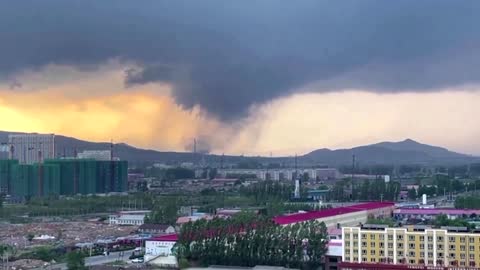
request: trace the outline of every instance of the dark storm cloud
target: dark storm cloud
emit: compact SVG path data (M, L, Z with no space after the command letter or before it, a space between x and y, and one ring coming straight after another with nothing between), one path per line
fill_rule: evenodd
M315 91L333 91L350 87L363 88L378 92L429 91L444 87L478 82L480 73L480 1L406 0L402 1L366 0L323 1L319 0L285 1L270 0L256 1L180 1L161 0L149 1L32 0L28 1L0 1L0 76L11 80L15 73L27 69L36 69L50 63L73 65L85 68L93 68L113 57L138 63L143 68L126 70L126 85L154 82L168 82L174 86L173 94L178 102L188 108L197 104L224 120L233 119L244 116L249 107L285 95L307 84L315 83Z

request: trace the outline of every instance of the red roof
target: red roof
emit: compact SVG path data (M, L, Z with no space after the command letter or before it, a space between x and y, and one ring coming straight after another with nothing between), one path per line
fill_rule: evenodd
M148 240L151 241L159 241L172 242L176 242L178 239L178 235L176 234L166 234L168 235L163 235L154 237Z
M391 207L395 204L391 202L369 202L360 204L343 207L334 208L308 212L304 213L300 213L288 215L278 216L274 218L274 222L280 225L284 225L288 224L302 222L322 218L345 214L362 211L369 210L373 210L386 207Z

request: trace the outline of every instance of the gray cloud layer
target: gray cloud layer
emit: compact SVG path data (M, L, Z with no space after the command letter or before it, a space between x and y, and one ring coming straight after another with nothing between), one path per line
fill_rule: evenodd
M274 0L244 1L206 0L201 1L163 0L147 1L95 0L0 1L0 76L5 78L25 69L34 69L50 63L74 65L91 69L114 57L139 63L144 69L126 71L126 85L160 81L173 83L175 99L187 108L198 104L224 121L244 116L250 105L292 93L294 89L316 81L318 91L333 91L347 87L359 87L381 92L420 91L432 91L438 88L467 83L474 83L480 81L480 1L470 0L404 0L400 1L370 0L323 1L319 0L281 1Z

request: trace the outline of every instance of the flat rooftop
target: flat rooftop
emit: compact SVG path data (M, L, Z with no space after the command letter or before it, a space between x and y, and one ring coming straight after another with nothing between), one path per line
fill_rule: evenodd
M317 219L335 216L345 214L363 211L369 210L373 210L388 207L393 207L395 203L389 202L369 202L367 203L357 204L349 206L327 209L302 213L297 213L295 214L278 216L274 218L274 222L280 225L284 225L312 220Z

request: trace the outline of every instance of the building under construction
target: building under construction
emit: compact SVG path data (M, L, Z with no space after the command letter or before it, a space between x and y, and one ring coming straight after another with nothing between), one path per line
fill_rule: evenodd
M13 170L12 169L13 165L18 165L18 160L0 159L0 194L10 194L11 191L12 175Z
M8 193L18 198L35 197L39 196L60 195L90 194L116 192L123 192L127 190L127 173L128 165L127 161L101 161L90 159L75 159L52 159L46 160L42 163L30 165L23 164L10 160L9 170L11 175L9 184L5 184L8 188ZM0 182L3 186L2 175L0 173Z

